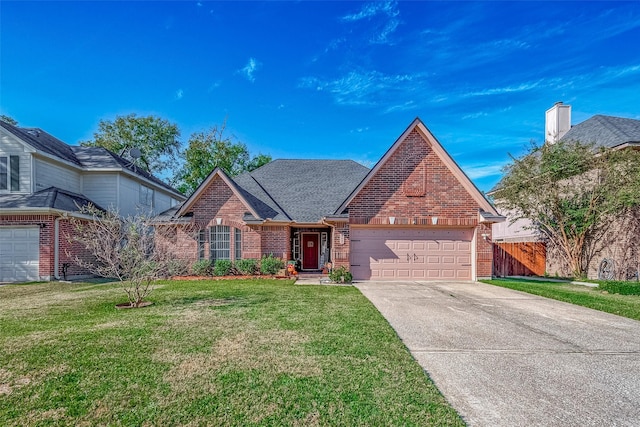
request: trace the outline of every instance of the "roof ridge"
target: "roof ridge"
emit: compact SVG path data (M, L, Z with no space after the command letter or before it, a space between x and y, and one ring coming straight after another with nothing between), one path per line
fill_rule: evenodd
M286 217L290 220L292 220L291 216L282 207L273 197L263 186L252 174L248 174L264 192L275 204Z

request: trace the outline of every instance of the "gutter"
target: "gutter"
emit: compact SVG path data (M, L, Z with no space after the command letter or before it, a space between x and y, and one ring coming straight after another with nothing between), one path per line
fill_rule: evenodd
M62 217L58 215L54 221L54 277L56 280L60 280L59 273L59 222Z

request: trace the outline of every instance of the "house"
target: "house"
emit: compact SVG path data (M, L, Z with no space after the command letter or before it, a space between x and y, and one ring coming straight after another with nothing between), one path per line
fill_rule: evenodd
M596 115L576 125L571 126L571 106L559 102L546 111L545 126L545 143L553 144L559 141L572 141L584 143L592 143L596 146L615 150L619 149L640 148L640 120L602 115ZM500 258L507 258L508 266L498 263L494 272L497 275L524 274L553 274L566 275L570 273L553 250L545 246L528 219L519 219L515 222L507 221L493 225L493 239L498 249L502 247L502 252L497 251L494 255L494 260L501 262ZM640 253L640 246L626 243L625 237L631 236L633 241L640 242L640 228L637 219L620 219L610 226L610 232L602 236L599 247L594 247L593 252L597 254L596 262L590 263L588 277L593 279L598 278L600 266L603 260L614 260L619 271L630 268L637 275ZM492 197L499 188L500 183L487 194ZM508 218L510 212L501 212Z
M82 217L79 210L90 204L106 209L114 209L123 215L134 214L142 210L152 214L161 212L184 201L185 197L165 183L115 154L103 148L71 146L40 129L19 127L0 121L0 282L47 280L84 275L85 271L72 264L67 252L72 250L71 256L78 255L77 249L70 246L65 236L71 232L70 217Z
M449 155L420 119L415 119L371 170L351 160L276 160L256 170L232 178L219 169L214 170L183 204L164 213L157 218L157 224L171 225L175 233L160 233L163 247L186 261L255 258L270 254L284 259L297 261L302 271L318 271L327 263L348 268L356 279L399 280L437 280L444 279L473 280L492 275L491 223L503 219Z

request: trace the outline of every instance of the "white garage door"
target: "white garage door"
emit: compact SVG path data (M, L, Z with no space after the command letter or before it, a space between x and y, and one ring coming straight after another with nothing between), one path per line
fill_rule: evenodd
M39 235L40 231L39 227L0 227L0 282L18 282L35 281L39 280Z
M414 279L419 280L435 280L448 279L471 280L471 241L473 237L473 229L392 229L352 228L350 232L351 246L351 270L355 279L392 280Z

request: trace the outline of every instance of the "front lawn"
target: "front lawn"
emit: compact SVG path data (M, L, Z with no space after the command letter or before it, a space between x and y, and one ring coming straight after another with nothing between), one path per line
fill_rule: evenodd
M454 410L449 406L377 310L354 287L296 286L287 281L261 280L218 281L161 282L150 297L154 305L139 309L117 310L113 305L127 300L117 284L73 284L55 283L0 286L0 426L54 425L346 425L464 425Z
M525 292L575 304L633 319L640 320L640 296L636 295L623 295L613 293L616 288L612 286L604 289L611 289L611 291L580 285L576 285L565 282L549 282L520 279L496 279L494 280L482 280L482 282Z

